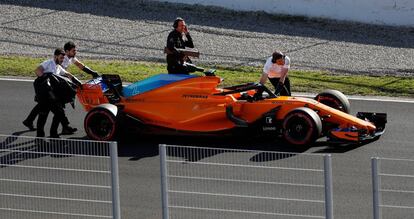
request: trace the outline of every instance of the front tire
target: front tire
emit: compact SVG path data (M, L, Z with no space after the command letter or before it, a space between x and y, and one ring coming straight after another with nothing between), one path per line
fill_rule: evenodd
M320 135L322 130L322 123L320 118L316 112L308 108L304 107L300 107L289 112L283 121L283 134L284 140L288 143L292 145L299 146L304 146L313 144L317 139Z
M118 128L116 117L110 110L103 108L95 108L88 112L85 118L84 123L84 127L88 137L94 140L103 141L109 141L114 139Z
M326 90L316 95L315 100L332 108L339 110L348 114L350 113L350 104L348 98L341 92L337 90Z

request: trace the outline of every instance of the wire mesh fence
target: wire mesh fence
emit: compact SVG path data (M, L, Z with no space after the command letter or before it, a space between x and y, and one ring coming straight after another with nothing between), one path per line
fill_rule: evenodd
M60 139L51 139L0 135L0 218L12 218L17 219L22 218L58 218L62 219L85 218L119 218L119 208L113 207L119 205L117 177L117 166L112 164L117 160L116 143Z
M412 218L414 213L414 160L406 159L373 158L372 157L371 163L372 161L373 194L374 219L387 218Z
M324 155L241 150L194 147L187 147L168 145L160 145L162 189L163 203L163 218L178 218L182 219L189 218L195 219L208 218L250 218L332 218L332 198L330 168L330 158L328 154L324 160ZM328 165L328 171L327 175L325 170Z

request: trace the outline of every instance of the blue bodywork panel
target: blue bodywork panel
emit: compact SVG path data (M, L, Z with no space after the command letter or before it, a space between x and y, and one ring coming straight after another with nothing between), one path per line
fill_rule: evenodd
M124 97L129 97L143 93L172 83L174 82L183 80L196 77L199 77L195 75L177 74L159 74L148 78L134 83L129 85L128 86L123 88L123 93Z

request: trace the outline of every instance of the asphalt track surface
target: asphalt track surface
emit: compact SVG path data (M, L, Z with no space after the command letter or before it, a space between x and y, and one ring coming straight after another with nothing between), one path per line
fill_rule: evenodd
M363 111L386 112L388 116L387 132L377 141L358 147L330 147L322 142L311 148L304 150L293 150L293 152L303 152L319 154L328 153L332 154L333 174L333 180L334 214L335 218L372 218L372 210L370 158L376 156L394 158L405 158L412 159L414 155L414 137L413 133L414 127L414 103L409 101L403 102L384 102L357 100L351 100L352 113ZM203 146L212 147L250 149L280 151L291 151L293 149L283 146L280 142L249 138L245 139L227 138L205 138L154 136L138 137L134 136L130 138L119 142L119 170L122 218L139 219L161 218L160 175L159 165L158 144L163 143L170 144ZM28 131L21 123L23 119L34 105L32 82L6 81L0 80L0 122L0 133L24 136L35 136L35 132ZM62 137L81 139L86 137L82 126L85 113L79 104L75 111L69 107L66 111L72 125L80 129L76 134ZM50 124L50 117L47 123Z
M249 13L241 13L213 7L192 6L145 0L91 0L87 1L75 0L60 1L56 0L0 0L0 54L8 54L50 57L55 47L62 47L66 41L73 40L78 46L80 59L88 57L103 59L119 59L155 61L166 61L163 51L168 33L175 18L180 16L186 19L196 47L201 53L200 58L194 60L196 64L202 64L208 67L218 64L231 66L248 65L262 66L267 57L276 49L283 51L291 57L293 69L315 69L341 73L360 74L414 75L412 64L414 60L414 29L336 22L321 20L313 20L297 17L287 17L273 16L259 12Z

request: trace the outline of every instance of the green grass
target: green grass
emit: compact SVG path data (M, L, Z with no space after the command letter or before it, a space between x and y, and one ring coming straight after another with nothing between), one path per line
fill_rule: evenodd
M336 89L341 91L347 95L361 95L390 96L409 97L414 98L414 77L371 76L363 75L344 75L332 74L328 72L316 71L298 71L290 70L289 75L293 92L302 92L317 93L325 89ZM119 74L123 81L134 82L156 74L166 72L166 64L162 63L148 62L113 60L82 60L86 65L102 74ZM0 76L12 76L35 77L34 70L45 58L39 58L15 56L0 56ZM261 68L243 66L235 67L213 66L203 66L206 67L213 67L217 69L216 75L224 79L221 86L227 86L250 82L258 82L261 72ZM88 79L90 76L82 72L74 66L70 66L69 71L81 79ZM267 85L272 89L271 85Z

